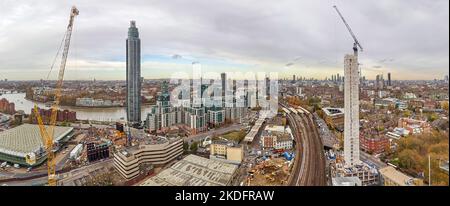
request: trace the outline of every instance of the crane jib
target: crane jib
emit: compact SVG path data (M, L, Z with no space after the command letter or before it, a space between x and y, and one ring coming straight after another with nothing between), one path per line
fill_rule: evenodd
M57 184L56 168L53 149L54 132L54 128L56 124L56 120L59 103L60 103L61 91L66 64L70 45L70 41L73 27L74 17L80 14L78 10L74 5L71 10L69 22L64 40L64 48L62 56L58 78L55 90L55 99L54 103L51 108L51 116L48 129L45 127L37 105L35 105L34 111L38 124L40 132L47 155L48 183L49 186L56 186Z

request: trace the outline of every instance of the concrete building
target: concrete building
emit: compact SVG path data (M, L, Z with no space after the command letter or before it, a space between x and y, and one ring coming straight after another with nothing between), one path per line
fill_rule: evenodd
M356 55L346 55L344 68L345 72L344 91L344 107L345 111L344 116L344 158L346 166L352 166L356 165L360 163L359 140L359 78L358 59Z
M194 155L188 155L188 156L174 164L169 168L164 170L155 176L150 178L139 186L230 186L237 175L238 166L236 165L225 163L221 161L208 159Z
M140 64L141 58L140 41L139 34L135 21L131 21L130 26L128 32L128 37L126 41L127 46L126 47L126 72L127 94L127 120L133 124L137 124L141 122L141 71Z
M223 161L229 163L236 164L240 164L242 161L244 157L244 150L242 145L239 145L231 142L220 140L222 141L214 141L210 146L210 159L213 159Z
M326 108L322 108L322 110L324 113L324 118L325 122L333 128L335 128L341 131L343 130L344 124L344 111L342 108L338 108L324 107Z
M334 177L336 178L332 178L332 185L335 186L362 186L362 184L361 180L357 177Z
M381 168L379 171L382 184L382 185L387 186L415 186L421 182L395 169L394 167L389 166L387 167Z
M155 166L160 166L164 165L178 157L183 154L183 142L182 138L171 138L155 136L151 136L149 137L145 137L137 144L120 150L114 154L114 166L121 176L128 180L134 178L138 176L140 172L140 165L145 164L151 164Z
M346 168L347 167L342 168L338 168L338 173L339 173L341 177L358 177L361 182L363 186L371 186L378 185L379 183L379 174L377 170L375 168L364 163L360 163L360 166L356 167Z

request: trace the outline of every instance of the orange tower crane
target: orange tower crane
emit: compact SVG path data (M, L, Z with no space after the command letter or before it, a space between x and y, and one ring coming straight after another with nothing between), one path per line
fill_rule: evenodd
M34 110L38 123L40 132L47 155L48 179L48 186L57 186L56 168L55 159L54 160L55 155L53 150L54 142L54 129L56 122L57 113L60 101L61 93L61 89L63 84L63 80L66 64L70 43L71 36L72 32L74 19L79 13L78 9L74 5L71 9L69 24L68 24L64 39L64 48L62 56L58 78L55 91L55 100L51 108L52 109L50 122L48 127L45 127L37 105L34 106Z

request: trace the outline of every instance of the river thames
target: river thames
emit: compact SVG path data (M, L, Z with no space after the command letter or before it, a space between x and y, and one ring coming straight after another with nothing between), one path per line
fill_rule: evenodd
M60 109L66 109L77 112L77 120L84 120L107 121L118 121L122 118L126 119L126 111L124 107L106 108L87 108L64 106L60 106ZM16 93L12 94L10 93L0 95L0 99L5 98L10 102L14 102L16 111L23 110L26 114L30 114L31 110L34 106L35 102L25 99L25 93ZM142 115L144 121L147 113L150 112L150 108L148 106L142 109ZM43 103L36 103L41 108L49 108Z

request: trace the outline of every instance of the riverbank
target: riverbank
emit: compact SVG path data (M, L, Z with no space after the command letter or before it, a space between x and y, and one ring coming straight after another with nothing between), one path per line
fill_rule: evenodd
M76 109L84 109L88 108L97 109L101 109L118 108L126 108L126 106L82 106L70 105L66 105L60 104L60 106L64 107L68 107ZM39 103L47 105L47 103L51 103L49 102L43 102L36 100L25 97L27 96L25 95L24 99L35 103ZM155 104L153 103L144 103L141 105L145 106L149 106Z
M60 106L61 111L66 109L77 112L77 120L91 120L104 122L108 122L119 121L126 117L126 111L125 107L100 108L80 107L81 108L66 106ZM31 100L25 98L25 93L16 93L12 94L8 93L2 95L2 98L6 98L9 102L14 102L16 107L16 111L22 110L26 113L29 114L34 107L35 103L41 108L48 108L44 103L38 102L34 102ZM151 108L144 105L142 108L141 113L142 117L146 117L147 113L150 112Z
M125 108L125 106L84 106L68 105L60 104L60 106L64 107L68 107L77 109L90 108L94 109L97 108L106 108L104 109L111 108ZM48 103L52 103L51 101L43 102L36 100L28 98L25 95L24 99L35 103L39 103L47 105Z

